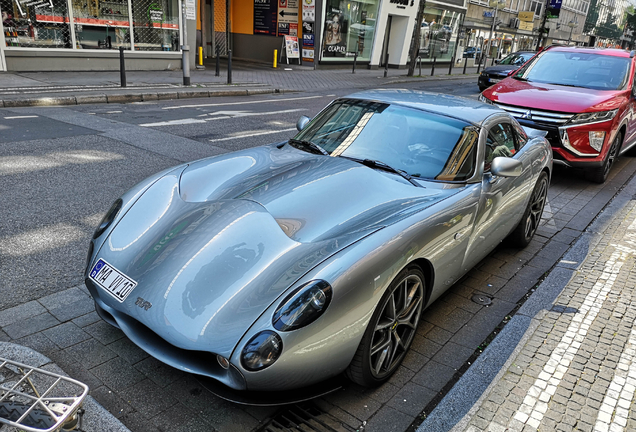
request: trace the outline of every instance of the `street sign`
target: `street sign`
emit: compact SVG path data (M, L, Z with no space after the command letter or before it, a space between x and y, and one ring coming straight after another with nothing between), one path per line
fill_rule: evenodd
M534 12L532 11L526 11L522 12L519 12L518 14L518 18L520 21L527 22L533 22L534 20Z

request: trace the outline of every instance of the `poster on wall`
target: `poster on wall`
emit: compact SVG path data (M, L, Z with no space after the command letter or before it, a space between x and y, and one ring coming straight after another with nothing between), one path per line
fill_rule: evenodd
M323 55L327 57L345 57L347 49L346 46L347 22L343 17L344 15L340 9L333 7L329 7L327 11L325 23L325 35L324 40L325 45Z
M289 23L289 35L292 36L298 36L298 24L296 23Z
M303 22L315 22L315 0L301 0L302 2L302 16Z
M306 47L314 47L314 34L303 33L303 46Z
M300 50L298 40L298 38L294 36L285 36L286 55L288 59L295 58L300 58Z
M262 34L276 36L277 26L278 0L254 0L254 34Z
M310 48L305 48L303 47L302 53L303 61L314 61L314 49Z
M186 19L191 20L196 20L196 1L194 0L185 0L186 18Z
M281 36L285 35L289 35L290 29L290 24L288 23L280 23L279 21L278 26L278 35Z
M278 23L298 23L299 13L298 14L299 7L298 0L278 0Z

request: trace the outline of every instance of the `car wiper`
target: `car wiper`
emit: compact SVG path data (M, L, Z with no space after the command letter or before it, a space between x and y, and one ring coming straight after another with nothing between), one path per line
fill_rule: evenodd
M384 170L388 172L391 172L400 176L408 181L412 184L418 187L423 187L415 181L414 182L413 177L403 170L397 169L383 162L376 160L367 159L363 159L340 155L340 157L357 162L369 167Z
M312 152L318 154L329 155L328 152L318 145L310 141L306 140L300 140L292 138L288 142L293 145L301 147L305 149L309 149Z
M517 80L526 82L530 82L531 81L526 78L524 78L519 76L513 75L512 78Z
M551 85L565 86L570 87L580 87L582 86L570 84L554 83L546 83L544 84Z

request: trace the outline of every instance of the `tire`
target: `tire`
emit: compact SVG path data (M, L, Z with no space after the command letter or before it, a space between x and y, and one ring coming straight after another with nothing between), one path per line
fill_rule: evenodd
M45 411L40 409L32 409L26 418L21 421L20 425L26 426L43 430L47 430L56 425L56 420ZM0 404L0 418L2 418L13 422L17 422L25 412L29 409L31 405L18 402L2 401Z
M352 381L366 387L374 387L382 384L387 381L398 368L407 352L414 338L423 309L425 280L423 273L417 266L411 266L402 270L391 283L381 299L373 314L354 357L346 372L347 377Z
M527 206L524 212L521 220L513 232L510 234L509 239L513 245L522 248L526 247L530 242L535 234L540 222L547 198L548 180L548 175L544 170L540 175L534 188Z
M612 166L615 160L618 155L622 142L622 134L618 132L609 150L603 163L602 167L591 170L585 172L585 176L587 180L600 184L604 183L609 175Z

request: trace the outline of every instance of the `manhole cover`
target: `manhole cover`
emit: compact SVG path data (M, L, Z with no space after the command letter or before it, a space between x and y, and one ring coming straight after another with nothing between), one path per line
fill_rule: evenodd
M491 304L492 303L492 299L484 295L476 294L471 297L471 300L476 303L482 305L486 306Z

